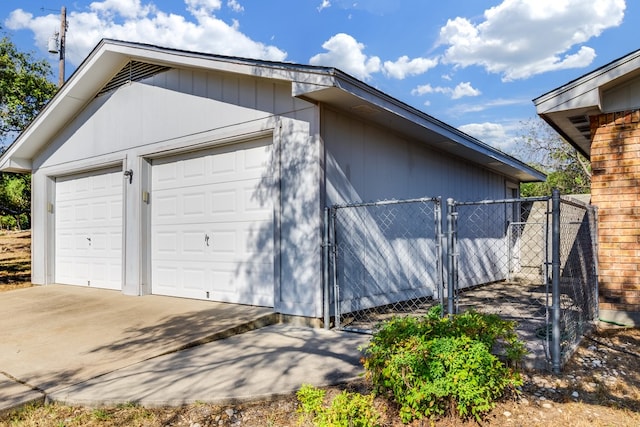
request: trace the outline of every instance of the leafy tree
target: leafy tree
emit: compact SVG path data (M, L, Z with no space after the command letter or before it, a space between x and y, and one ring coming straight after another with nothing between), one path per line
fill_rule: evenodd
M0 154L4 151L7 140L13 138L27 126L52 97L57 90L57 86L49 80L52 76L51 66L45 59L38 59L31 53L21 52L6 35L0 38ZM20 175L0 173L0 226L22 228L29 227L30 193L30 175Z
M525 183L521 185L521 195L526 197L531 196L543 196L551 194L552 188L558 188L562 194L579 194L590 193L591 177L591 169L590 162L571 145L560 136L546 123L540 119L532 119L523 123L523 133L519 136L516 148L520 157L525 159L533 166L547 174L547 182L539 183Z
M49 80L52 75L51 67L45 59L36 59L33 54L19 51L8 37L4 36L0 40L0 142L4 145L6 138L22 131L54 95L57 89L56 85Z
M7 228L16 228L21 229L29 227L30 196L31 184L31 174L26 175L6 173L0 174L0 223Z

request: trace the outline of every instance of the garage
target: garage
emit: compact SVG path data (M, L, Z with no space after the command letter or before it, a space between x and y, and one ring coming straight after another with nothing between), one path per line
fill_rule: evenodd
M271 137L242 143L152 160L152 172L150 201L151 209L151 281L153 294L273 307L274 303L274 197L277 193L274 180Z
M123 177L121 167L55 178L55 282L61 284L96 287L108 289L122 289L122 223Z

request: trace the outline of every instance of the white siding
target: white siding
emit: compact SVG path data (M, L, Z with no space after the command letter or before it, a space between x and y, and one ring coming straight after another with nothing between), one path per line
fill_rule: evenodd
M327 151L327 173L326 177L327 195L327 206L349 202L364 202L388 199L399 199L440 196L453 198L459 201L466 201L486 199L501 199L505 197L506 186L504 177L472 164L429 148L424 145L387 131L374 124L350 118L346 115L326 109L323 118L323 135Z
M134 294L150 292L148 217L151 211L142 205L142 194L150 190L150 169L147 160L167 151L194 150L217 144L245 140L253 135L272 135L278 160L273 166L276 179L271 194L274 208L276 241L275 310L283 313L318 317L322 316L321 208L319 184L320 178L320 144L316 106L291 96L291 83L198 70L173 69L143 81L125 85L90 102L34 160L34 182L42 183L51 182L58 176L118 163L134 172L133 182L125 185L124 200L124 276L123 293ZM54 250L48 249L34 254L33 275L35 283L52 283L48 271ZM54 239L46 234L53 226L53 214L33 216L34 241L47 242ZM53 197L45 184L40 184L33 191L33 208L44 209Z

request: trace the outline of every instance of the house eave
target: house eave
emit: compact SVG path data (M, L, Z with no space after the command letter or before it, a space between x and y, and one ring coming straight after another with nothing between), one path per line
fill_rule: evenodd
M640 78L640 50L637 50L538 97L533 100L537 114L553 127L558 133L583 154L589 157L590 153L590 140L589 117L609 112L606 103L606 96L607 92L634 79ZM626 108L639 108L640 105L630 104Z
M334 70L334 81L330 84L317 85L295 83L293 89L293 95L315 103L323 103L348 112L367 120L371 120L388 126L439 151L445 152L484 166L484 167L518 182L530 182L545 181L546 175L518 160L438 120L433 117L371 87L338 70Z

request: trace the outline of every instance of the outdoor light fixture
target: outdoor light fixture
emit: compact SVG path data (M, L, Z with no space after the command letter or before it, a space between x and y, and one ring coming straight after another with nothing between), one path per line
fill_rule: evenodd
M124 177L126 178L128 177L130 185L132 183L133 175L133 170L131 169L124 171Z

